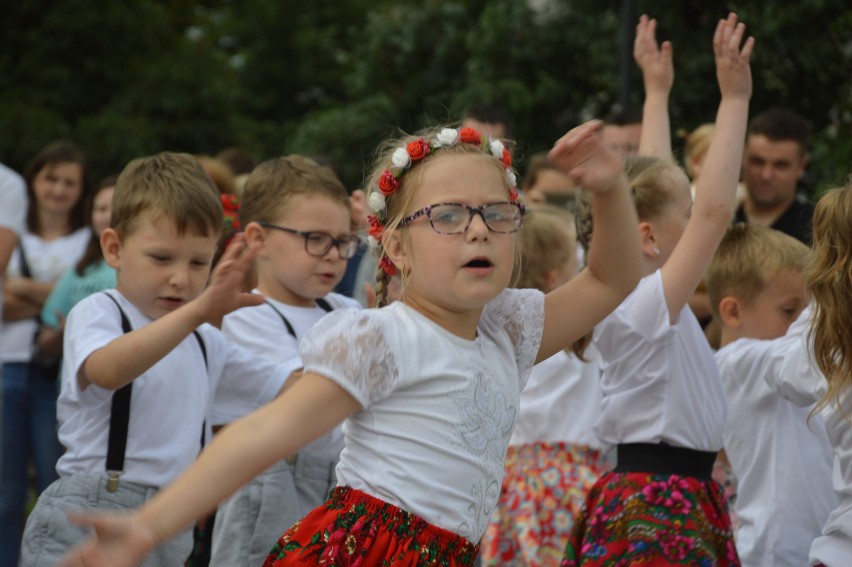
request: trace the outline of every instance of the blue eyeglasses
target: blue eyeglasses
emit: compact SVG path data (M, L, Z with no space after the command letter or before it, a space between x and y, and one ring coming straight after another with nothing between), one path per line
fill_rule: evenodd
M479 214L488 229L493 232L502 234L515 232L520 228L525 210L523 204L505 201L474 207L459 203L440 203L427 206L402 219L399 226L403 227L408 225L421 216L427 216L434 231L440 234L450 235L464 233L469 227L475 214Z
M301 231L277 225L264 221L259 221L258 224L262 227L286 232L304 237L305 243L305 249L308 254L317 257L322 257L326 255L333 246L337 247L340 257L344 259L348 259L354 256L358 248L360 241L357 236L351 235L341 238L335 238L328 234L323 232Z

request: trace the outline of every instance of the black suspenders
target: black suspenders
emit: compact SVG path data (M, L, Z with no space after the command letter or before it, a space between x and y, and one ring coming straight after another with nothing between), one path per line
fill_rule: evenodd
M280 317L288 332L294 339L298 339L298 338L293 327L281 311L276 308L269 300L266 300L266 304ZM331 312L333 308L324 298L319 298L315 300L316 305L327 312Z
M133 381L115 391L112 397L106 461L107 485L107 490L112 493L117 491L121 474L123 474L129 423L129 416ZM108 293L104 293L117 305L120 314L123 333L128 333L133 330L127 317L117 300ZM196 329L193 334L198 342L205 362L205 367L209 369L205 343ZM202 427L201 440L201 447L205 445L206 420Z

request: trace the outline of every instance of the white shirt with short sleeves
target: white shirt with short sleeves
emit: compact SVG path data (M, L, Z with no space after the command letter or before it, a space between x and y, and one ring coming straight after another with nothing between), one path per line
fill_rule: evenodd
M300 351L306 370L327 377L351 394L364 408L344 422L345 445L337 471L338 484L361 490L474 542L482 536L500 492L506 450L517 415L520 392L525 385L541 343L544 303L541 291L505 289L485 306L478 324L476 339L465 341L399 301L381 309L334 311L313 327L304 338Z
M701 451L716 452L722 448L726 406L725 396L713 354L692 311L686 305L671 324L665 297L661 272L657 271L643 278L627 299L596 328L594 341L601 354L603 374L602 382L604 394L602 414L594 429L603 442L613 444L638 443L662 443Z
M25 252L32 279L39 282L55 282L68 269L74 266L82 256L92 233L87 226L67 235L47 242L36 235L25 232L20 239ZM37 327L35 318L3 323L0 333L0 358L5 362L29 362L32 356L32 346ZM15 249L7 267L6 278L21 277L23 272L20 255L20 251Z
M13 232L19 239L25 230L25 219L27 208L26 186L23 178L13 170L0 163L0 204L0 227ZM3 325L2 318L2 303L0 303L0 329ZM2 293L4 278L0 276L0 293Z
M830 567L847 565L852 557L852 429L846 416L852 415L852 397L848 392L841 395L842 411L832 402L821 413L827 434L835 455L833 477L833 486L839 502L829 515L820 535L812 542L809 555L810 565L821 563ZM791 327L787 334L797 333L795 327L803 326L799 338L782 349L775 349L771 370L765 377L767 384L777 393L799 406L808 407L820 401L827 390L827 382L811 357L811 343L807 330L810 317L807 309Z
M289 305L266 297L268 304L243 308L229 314L223 319L222 332L226 338L258 356L266 358L281 365L290 373L302 368L303 364L299 354L299 342L313 325L328 313L317 305L306 307ZM340 425L328 433L301 449L299 453L305 453L335 461L343 448L343 435ZM336 293L331 293L323 298L334 310L345 309L361 309L361 304L355 300ZM276 310L281 313L291 325L296 335L292 336Z
M590 343L584 354L585 362L572 353L561 351L534 366L527 383L520 397L520 412L510 445L521 445L539 442L563 442L599 450L608 449L599 440L593 430L596 421L600 415L602 398L600 356L595 346Z
M273 399L289 374L271 362L256 356L226 340L218 329L206 324L198 328L206 349L207 365L196 337L192 333L148 370L133 381L128 434L123 480L148 486L163 487L172 481L192 463L199 452L203 424L207 421L206 437L209 441L210 412L215 410L218 397L243 400L239 412L256 408ZM77 474L104 474L112 397L113 391L91 384L84 390L80 389L76 377L82 365L91 354L123 334L119 309L106 293L117 299L128 318L133 330L152 322L115 290L90 295L72 309L66 323L61 389L57 405L60 442L67 448L56 467L61 477Z
M822 417L818 414L807 420L812 406L799 407L775 393L766 383L766 376L777 371L779 359L778 354L801 340L801 325L783 337L773 340L740 339L720 349L716 355L729 406L724 439L725 451L738 480L738 494L734 509L740 524L735 535L737 551L744 566L806 566L811 543L819 534L829 514L839 501L832 487L833 454Z

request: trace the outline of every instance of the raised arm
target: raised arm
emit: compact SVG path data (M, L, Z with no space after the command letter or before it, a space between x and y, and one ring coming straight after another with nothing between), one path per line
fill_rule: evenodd
M662 275L669 314L673 321L696 290L733 215L737 185L741 164L752 84L749 60L754 44L754 38L748 38L740 49L746 28L733 13L718 23L713 40L713 46L721 98L716 120L716 126L701 175L698 180L696 197L690 218L676 247L662 268Z
M668 102L674 78L674 72L672 60L672 44L666 41L659 45L656 39L656 21L643 14L637 26L634 44L634 59L642 72L645 95L639 152L643 156L651 156L671 160L672 156L670 123L668 109Z
M262 296L242 292L244 276L250 265L253 255L246 247L243 236L238 234L229 246L213 273L210 284L197 298L145 326L118 337L90 355L82 365L77 377L81 390L93 383L107 389L118 389L137 378L170 352L196 328L204 322L220 320L222 316L240 307L262 304Z
M335 383L319 375L306 374L283 394L266 406L223 429L187 471L138 511L129 515L110 513L78 515L68 514L75 523L94 527L95 535L69 552L61 566L66 567L129 567L137 565L159 544L173 537L213 510L216 505L269 466L317 438L360 409L358 402Z
M594 236L591 243L587 268L567 283L547 294L545 301L545 316L542 342L536 361L546 359L584 335L622 302L640 280L642 268L640 242L637 228L638 221L620 159L604 146L596 135L602 124L598 121L592 121L574 129L556 143L548 158L569 175L576 183L590 194L593 213Z

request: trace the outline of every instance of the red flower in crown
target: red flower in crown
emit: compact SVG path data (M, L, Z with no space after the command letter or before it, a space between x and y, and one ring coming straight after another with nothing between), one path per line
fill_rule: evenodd
M501 160L505 167L511 167L512 163L512 157L508 149L503 148L502 156Z
M399 182L389 170L385 170L379 179L378 183L378 187L382 194L386 196L393 194L399 186Z
M376 215L368 215L368 220L369 226L368 235L380 240L383 234L384 226Z
M412 161L418 161L420 160L430 153L431 150L427 142L422 138L411 142L407 145L406 150Z
M481 137L479 133L475 129L468 127L464 127L459 130L460 141L464 143L477 144L478 146L481 142Z
M508 193L509 199L511 202L515 202L518 200L519 194L517 189L518 188L513 186L509 188Z
M397 268L393 263L386 255L382 255L381 259L379 261L379 267L386 273L391 276L397 275Z

